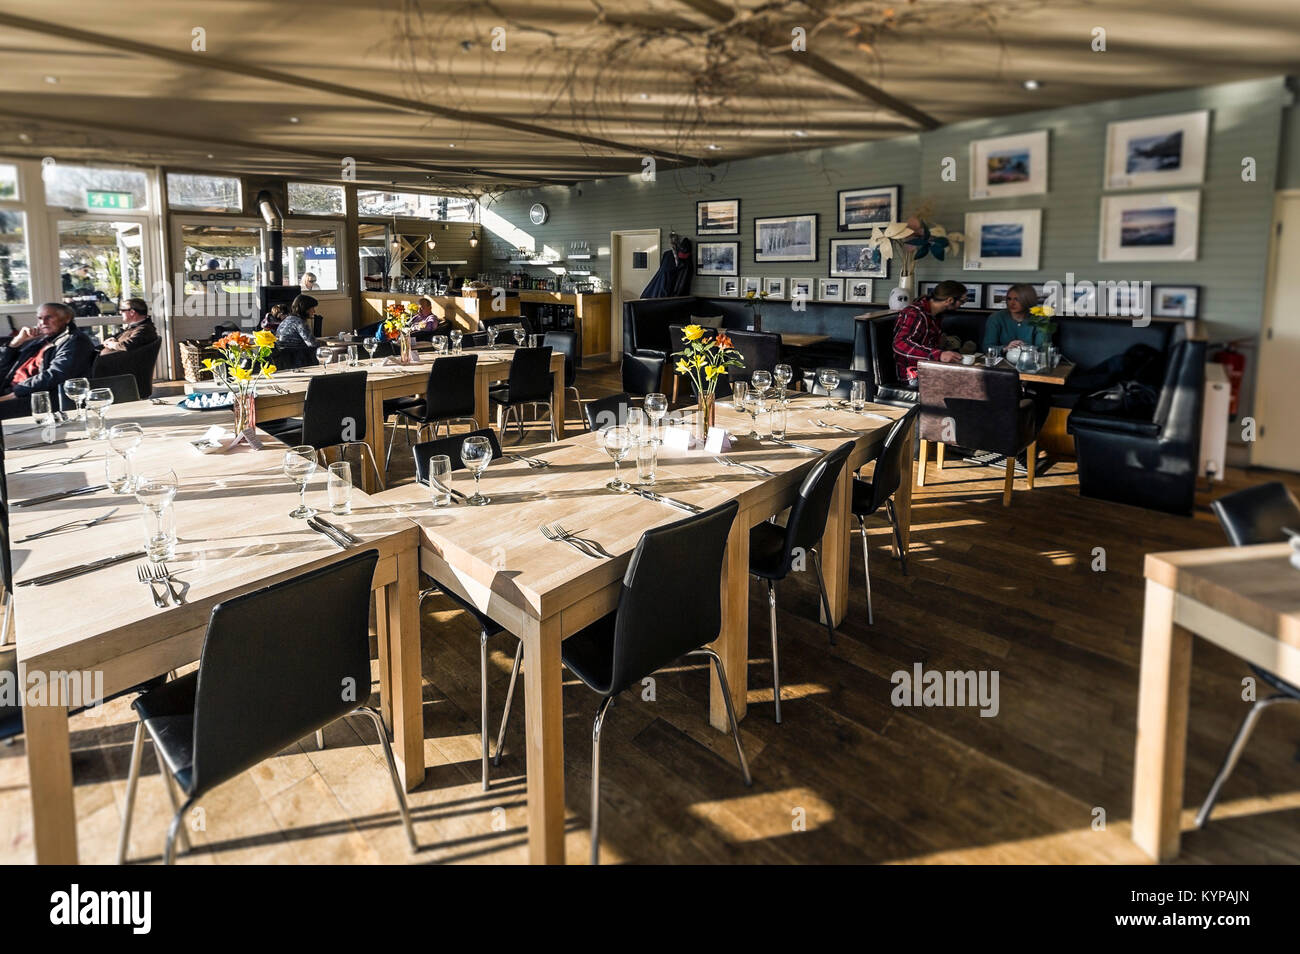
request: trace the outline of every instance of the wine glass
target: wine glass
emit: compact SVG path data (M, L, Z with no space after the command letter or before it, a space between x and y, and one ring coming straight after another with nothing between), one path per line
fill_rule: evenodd
M765 401L769 390L771 389L773 381L772 373L765 370L760 369L754 371L751 376L751 383L757 398L758 410L762 410Z
M363 345L370 359L373 359L380 343L377 338L372 336L367 338L363 341Z
M461 353L461 344L463 337L463 332L459 329L453 329L450 333L450 340L454 353Z
M495 325L489 325L486 329L489 345L489 350L496 351L496 342L499 331L499 328Z
M787 364L776 364L773 370L773 377L776 384L780 390L778 398L783 403L786 397L786 388L793 377L793 370L791 366Z
M526 339L527 333L522 326L514 329L514 337L517 347L522 348Z
M443 335L435 335L433 339L433 344L435 352L440 355L446 353L449 343L447 336Z
M169 468L143 473L136 482L135 489L136 499L144 506L147 532L146 548L148 559L157 562L173 559L176 539L173 503L179 487L176 473Z
M649 418L645 411L639 408L628 408L626 422L633 442L638 445L645 442L649 439Z
M308 507L305 502L305 493L307 484L317 467L316 449L306 444L290 448L286 453L283 462L283 473L299 487L299 506L289 513L290 518L306 519L315 515L316 511Z
M89 391L85 402L87 410L87 437L97 439L102 437L104 433L104 418L108 407L112 405L114 400L112 390L105 388L96 388Z
M828 396L828 402L820 409L827 410L834 410L836 405L831 396L832 391L837 388L840 380L838 370L831 368L822 368L817 371L817 381Z
M491 499L481 494L479 487L480 477L488 466L493 456L493 450L487 436L470 436L463 442L461 449L461 460L474 476L474 494L465 502L470 505L477 506L487 505Z
M316 356L323 369L323 373L327 373L329 364L334 356L333 349L326 347L319 347L316 352Z
M84 423L85 413L83 402L89 393L89 380L85 378L70 378L63 383L63 393L74 405L77 420Z
M124 460L121 485L114 492L127 493L133 492L135 484L132 460L135 450L143 440L143 429L139 423L127 422L115 425L108 431L108 439L110 448L121 456Z
M653 392L646 395L643 403L643 407L651 422L654 443L661 444L662 440L658 437L659 423L666 414L668 405L666 395L658 392Z
M610 426L601 431L602 444L614 463L615 475L613 479L606 484L607 488L616 491L624 491L631 488L620 477L618 468L621 461L627 457L632 445L632 437L630 429L624 426Z

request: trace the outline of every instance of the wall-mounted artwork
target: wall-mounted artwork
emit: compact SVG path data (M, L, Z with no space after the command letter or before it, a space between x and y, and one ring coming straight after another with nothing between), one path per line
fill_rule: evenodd
M696 247L696 270L699 275L717 275L738 276L739 242L697 242Z
M1048 155L1048 131L1040 130L1022 134L973 141L970 146L970 196L973 200L1047 193Z
M1101 199L1101 233L1098 252L1100 261L1196 261L1198 252L1200 190L1186 190L1179 192L1105 196Z
M734 277L723 277L719 279L719 296L735 298L739 296L739 280Z
M971 282L963 280L962 284L966 287L966 299L957 306L963 309L978 309L983 308L984 284ZM919 283L920 296L930 296L939 283L932 281Z
M880 247L872 247L866 240L854 239L830 239L829 273L830 277L848 278L888 278L889 261L883 258Z
M1210 112L1203 110L1193 112L1110 123L1107 128L1106 165L1103 182L1105 189L1144 189L1197 184L1203 182Z
M965 217L965 234L966 238L964 268L968 270L1009 270L1034 271L1038 269L1042 209L1028 209L991 212L967 213Z
M791 299L801 298L805 300L811 299L812 293L813 280L805 278L791 278L789 283Z
M726 199L724 200L707 200L697 201L697 235L739 235L740 215L740 199Z
M985 307L992 310L1002 309L1006 307L1005 303L1006 295L1011 286L1011 283L987 283L985 286Z
M1154 286L1152 291L1151 314L1156 317L1195 318L1198 312L1199 285L1171 285L1169 286Z
M842 231L869 229L898 221L901 192L901 186L890 186L840 190L838 194L838 229Z
M781 277L779 278L763 278L763 284L764 290L768 292L768 297L781 299L785 298L785 279Z
M755 277L742 277L740 287L740 294L743 298L751 294L757 296L761 294L762 290L762 282L761 278Z
M818 214L813 214L760 218L754 219L754 233L755 237L754 262L812 262L818 259Z
M1139 281L1119 281L1106 284L1107 300L1105 314L1114 317L1143 317L1149 315L1149 304L1145 293L1147 286Z
M845 301L855 303L870 303L872 299L872 292L873 284L870 280L852 279L846 281Z
M818 300L823 301L839 302L844 300L844 280L832 278L823 278L818 280Z

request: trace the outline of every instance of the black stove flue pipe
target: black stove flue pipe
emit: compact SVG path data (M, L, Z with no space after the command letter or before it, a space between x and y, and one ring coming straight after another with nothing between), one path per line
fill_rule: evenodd
M268 228L269 236L265 273L267 285L280 286L283 280L282 259L283 237L283 217L269 191L263 190L258 193L256 200L257 206Z

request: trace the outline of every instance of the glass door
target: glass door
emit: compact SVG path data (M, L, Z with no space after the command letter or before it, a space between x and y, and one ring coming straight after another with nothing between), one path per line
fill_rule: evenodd
M121 323L120 305L125 298L142 297L152 306L150 260L146 250L147 218L143 216L107 218L96 217L64 218L55 213L54 222L62 300L72 307L78 324L85 330L101 337L112 333Z

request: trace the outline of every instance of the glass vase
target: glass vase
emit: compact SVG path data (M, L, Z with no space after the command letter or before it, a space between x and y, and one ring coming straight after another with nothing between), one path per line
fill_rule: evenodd
M411 364L412 350L411 337L409 333L404 332L399 335L399 361L403 364Z
M715 396L713 392L708 392L698 395L698 411L695 418L695 424L694 437L697 443L702 444L706 442L709 431L714 425L716 413Z

